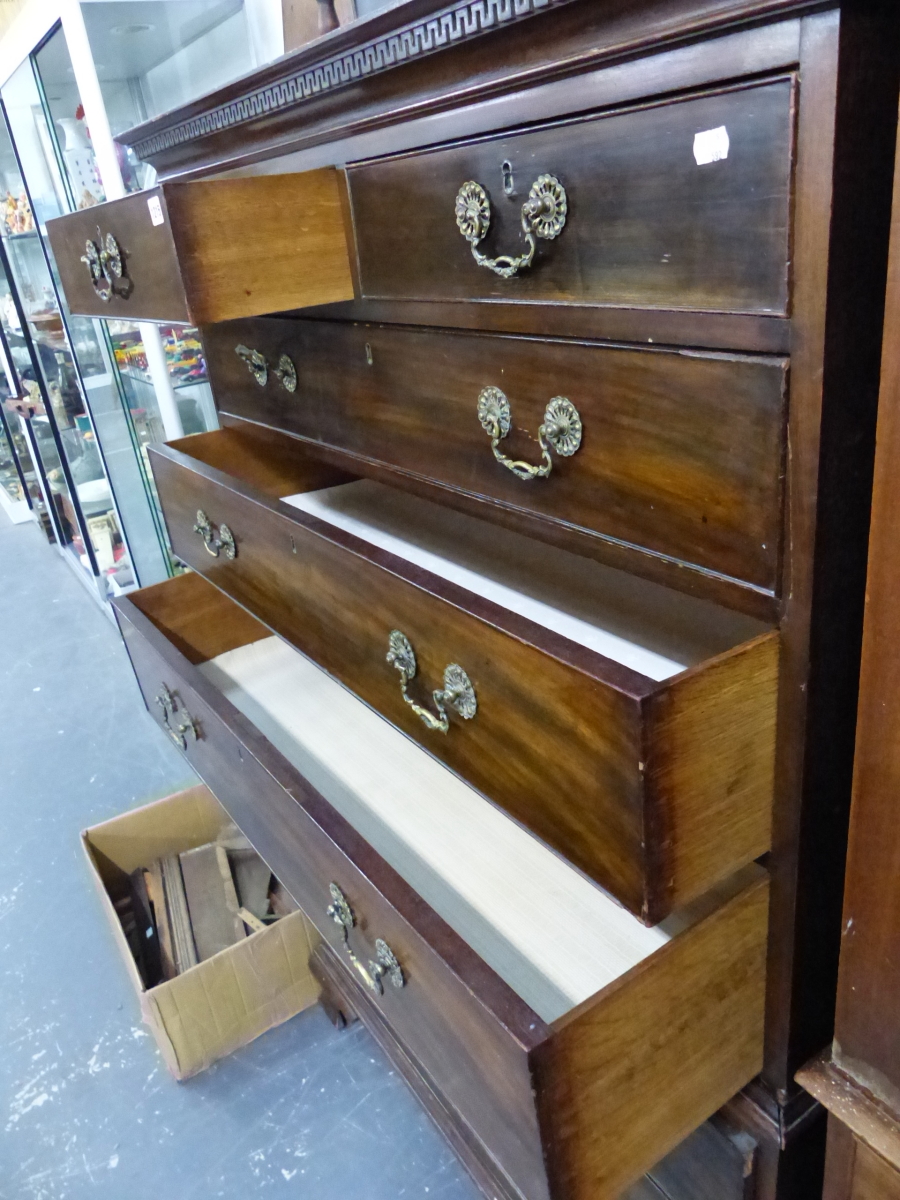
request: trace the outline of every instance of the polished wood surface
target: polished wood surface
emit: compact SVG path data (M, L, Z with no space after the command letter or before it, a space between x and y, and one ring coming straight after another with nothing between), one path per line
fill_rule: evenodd
M777 314L787 312L792 118L792 83L785 81L600 117L349 168L348 176L363 298L504 300L659 306ZM568 195L567 223L555 241L539 241L533 265L509 280L477 265L454 220L454 200L463 182L478 181L491 198L490 232L478 250L491 256L522 254L521 209L535 180L546 173L560 179ZM699 166L693 150L695 134L725 126L732 146L724 160ZM505 194L502 163L512 166L513 194Z
M350 299L354 296L345 222L344 178L332 168L308 173L236 180L162 184L156 188L48 221L48 232L70 310L90 316L197 323ZM110 300L101 299L82 260L87 239L98 240L98 228L103 239L113 233L124 255L124 277L116 281ZM159 218L153 221L154 205L158 205Z
M789 451L778 743L772 858L773 887L765 1084L786 1105L795 1089L794 1072L831 1037L841 927L840 912L852 768L883 319L900 63L900 7L874 3L824 12L805 20L801 68L804 94L798 113ZM809 1197L816 1196L816 1172L807 1170ZM833 188L831 209L821 206L823 191ZM868 212L866 222L857 220L861 206Z
M469 511L619 566L627 553L629 568L685 589L716 594L728 584L736 606L773 608L780 557L787 395L787 361L619 348L562 341L487 336L373 325L267 318L205 327L202 338L220 410L294 433L314 444L344 453L349 470L388 468L398 486L416 486L432 498L452 505L467 497ZM549 478L523 482L496 461L476 411L479 394L488 385L502 389L511 404L513 431L499 446L508 457L539 463L538 432L551 397L565 396L576 406L583 422L582 445L569 459L555 455ZM273 376L260 388L235 350L236 344L257 348L273 366L286 353L296 365L300 383L291 394Z
M291 315L320 319L466 329L474 331L529 335L545 338L562 337L652 346L720 349L731 353L788 354L790 347L790 317L753 314L697 312L692 310L638 307L634 308L509 301L417 301L368 299L324 306L310 306Z
M444 49L412 54L396 70L372 51L373 69L347 86L329 85L325 69L332 56L367 48L371 31L388 35L397 13L382 13L373 27L361 23L220 93L152 122L140 157L171 173L296 171L505 136L507 132L735 84L799 74L793 172L789 315L679 312L675 307L582 306L473 301L362 301L334 316L375 320L452 325L455 310L461 328L612 339L621 342L791 355L780 620L783 649L779 681L778 754L765 1064L760 1084L736 1100L748 1127L767 1129L761 1144L758 1200L819 1200L819 1123L803 1103L793 1072L831 1038L840 934L841 885L848 815L890 208L900 52L897 4L869 0L853 3L783 0L572 0L534 17L467 29ZM433 11L435 0L415 0L402 11L413 22ZM322 71L322 90L301 87L306 71Z
M826 1200L885 1200L900 1196L900 1063L897 997L900 978L897 949L900 944L900 838L894 809L900 770L896 725L900 716L900 656L896 638L897 590L900 579L900 561L896 533L900 502L897 466L900 459L900 355L895 334L900 322L900 162L895 167L890 256L886 293L885 332L882 364L856 748L835 1028L832 1047L798 1073L798 1079L830 1112L825 1191Z
M240 482L206 465L190 438L173 447L150 451L174 550L182 558L360 695L363 699L651 923L768 849L778 637L767 633L660 684ZM459 662L472 679L480 705L475 721L454 724L446 736L427 729L403 701L396 673L385 661L389 632L401 628L415 647L422 679L440 681L447 662ZM234 533L237 559L212 558L193 529L198 509Z
M716 1108L734 1092L730 1080L755 1074L761 1065L764 991L748 981L764 979L765 947L757 933L767 922L768 886L762 882L677 939L605 992L606 1004L586 1004L554 1024L555 1035L545 1054L543 1046L535 1051L542 1121L549 1133L550 1172L559 1194L575 1200L597 1200L614 1197L634 1178L633 1164L651 1136L657 1149L673 1147L708 1115L711 1096L717 1093ZM726 1027L736 1034L712 1061L709 1047ZM652 967L667 956L678 959L678 970L661 977ZM595 1129L617 1129L617 1138L608 1142L591 1135ZM653 1033L663 995L666 1028ZM669 1037L674 1028L683 1036Z
M834 1052L835 1062L891 1106L900 1121L900 953L900 833L895 801L900 787L900 646L897 635L897 597L900 584L900 548L896 532L900 513L900 357L897 336L900 325L900 173L898 169L894 200L891 258L885 321L888 336L885 342L878 423L878 436L857 739Z
M829 1115L828 1150L826 1160L826 1182L822 1200L898 1200L900 1196L900 1171L870 1148L865 1141L859 1139L835 1117Z
M407 1045L443 1084L452 1103L523 1187L526 1196L540 1200L543 1168L523 1049L546 1034L548 1028L439 918L260 734L174 648L175 640L188 634L176 617L169 632L158 632L142 613L145 591L117 608L127 647L151 714L161 719L154 697L164 681L199 722L202 737L188 748L188 758L329 943L340 950L339 929L327 915L330 882L339 883L360 923L351 935L352 946L365 963L373 956L375 938L384 937L405 964L410 981L400 992L389 986L382 1002L403 1024ZM198 576L187 576L157 586L174 592L177 583L183 610L205 593L218 606L223 624L238 607ZM158 590L146 588L154 612L158 606Z
M154 697L164 681L199 724L200 738L189 743L187 756L336 952L353 1007L365 1021L369 994L342 949L336 926L327 914L329 881L338 880L358 918L350 939L357 954L367 962L375 937L385 938L408 969L407 985L399 991L388 986L377 1002L381 1018L427 1074L525 1200L590 1195L596 1200L611 1200L675 1143L673 1131L687 1121L697 1124L757 1070L762 1050L761 1018L768 885L763 872L679 936L563 1018L547 1027L423 902L195 668L174 642L187 643L196 624L180 617L198 602L219 606L221 625L231 628L233 603L195 574L175 579L116 602L115 610L149 709L160 719ZM629 1131L637 1096L677 1086L682 1115L673 1122L670 1105L647 1107L637 1141ZM163 628L159 612L171 613L171 627ZM647 1041L649 1026L665 1035ZM543 1161L551 1145L549 1180ZM598 1172L600 1158L611 1164Z

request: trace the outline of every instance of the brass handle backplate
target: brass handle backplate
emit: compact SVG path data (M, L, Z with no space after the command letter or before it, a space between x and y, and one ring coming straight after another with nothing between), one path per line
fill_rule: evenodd
M213 557L218 557L220 551L224 551L225 557L231 560L235 559L237 555L237 549L234 537L228 526L223 523L217 527L213 524L202 510L198 510L195 523L193 529L203 540L206 551Z
M246 364L255 381L262 387L266 386L270 370L267 360L263 354L240 343L235 348L236 353ZM294 363L287 354L281 354L276 367L271 369L271 374L277 378L284 389L290 393L296 392L298 382L298 377Z
M575 406L565 397L554 397L547 405L542 423L538 431L538 443L542 453L541 464L534 465L507 457L500 449L500 443L510 432L512 425L510 404L505 394L497 387L485 387L478 396L477 415L482 426L491 438L491 446L495 459L520 479L529 480L549 477L553 465L550 453L551 448L561 457L569 457L575 454L581 445L583 430L581 418Z
M405 701L430 730L447 733L450 725L447 709L451 709L467 720L472 719L477 713L477 700L473 686L467 674L459 665L452 663L445 668L443 689L433 691L433 698L438 709L438 716L417 704L408 693L408 684L417 674L417 663L411 643L402 632L393 629L389 638L389 649L385 660L397 669L401 677L401 692Z
M393 986L398 989L404 988L406 981L401 965L388 944L381 937L375 940L375 960L370 960L367 967L357 956L349 944L349 933L355 924L355 917L346 897L338 885L332 881L329 888L332 901L325 913L342 929L342 947L365 984L373 992L380 995L384 992L383 980L386 975Z
M490 201L484 188L476 181L466 181L458 192L455 203L456 222L461 234L469 244L476 263L504 278L510 278L532 265L536 249L536 239L553 240L559 236L566 222L567 212L567 195L564 187L554 175L542 174L533 184L521 211L521 225L527 248L518 256L503 255L492 259L478 251L478 245L488 233L491 219Z
M105 302L110 302L116 293L125 299L130 292L130 284L124 288L117 283L125 277L124 256L120 246L112 233L107 233L105 240L98 225L97 228L97 241L87 239L85 249L85 254L79 259L87 265L91 281L100 299Z
M200 738L198 723L179 702L176 695L163 682L160 693L156 695L155 700L162 710L164 726L168 735L181 749L186 751L188 737L195 742ZM179 719L179 710L181 714Z

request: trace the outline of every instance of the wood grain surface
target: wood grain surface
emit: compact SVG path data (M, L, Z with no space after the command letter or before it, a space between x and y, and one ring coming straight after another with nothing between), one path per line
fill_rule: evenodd
M900 356L896 338L900 327L900 166L896 173L885 325L888 332L883 355L862 664L834 1050L835 1061L890 1106L900 1122L900 955L900 833L895 801L900 787L900 647L897 635L897 593L900 586L900 549L896 533L900 512Z
M344 177L334 169L224 181L173 182L49 221L48 231L70 311L93 316L198 323L351 299L354 294L345 221ZM81 258L87 239L97 240L98 226L104 239L112 233L123 251L125 271L108 302L102 301ZM162 221L154 224L148 204L159 202Z
M204 328L203 340L214 390L221 411L287 431L315 445L343 453L348 470L388 469L397 487L412 483L436 500L452 503L464 496L479 515L604 561L631 547L634 567L652 574L665 559L672 582L699 590L706 571L772 597L778 590L787 405L787 363L784 359L687 353L362 324L265 318ZM541 463L538 435L549 400L562 395L575 404L583 422L582 446L568 459L554 454L550 477L523 482L493 458L490 439L477 417L478 396L485 387L500 387L510 402L513 430L499 447L508 457ZM273 366L285 352L297 366L298 391L289 394L274 376L261 388L235 352L236 344L257 348Z
M533 1052L553 1194L572 1200L615 1200L619 1193L756 1074L762 1062L766 930L768 921L768 882L763 878L588 1003L554 1023L554 1037Z
M750 870L753 881L734 881L729 898L628 973L551 1026L544 1025L202 675L173 644L187 639L177 603L159 601L160 592L178 593L182 612L205 592L218 597L223 626L232 603L197 575L188 575L114 602L140 684L149 702L164 679L196 719L202 736L188 747L187 756L335 951L332 959L355 1010L373 1029L380 1025L451 1108L456 1126L481 1147L481 1163L496 1162L502 1196L519 1192L528 1200L612 1199L671 1147L676 1129L685 1134L756 1070L761 1057L767 881L758 867ZM408 969L406 985L375 998L363 986L326 911L329 881L337 879L348 898L358 922L351 933L352 949L365 961L377 936L385 938ZM172 613L172 627L164 629L147 618L143 609ZM647 1095L666 1097L665 1103L647 1105Z
M780 314L787 312L792 124L792 81L785 81L643 108L369 164L353 165L348 174L363 297L409 299L503 299L672 307ZM476 264L453 216L456 193L465 181L478 181L490 197L492 225L479 250L489 255L522 253L521 210L534 180L545 173L557 177L567 190L568 210L565 227L554 241L541 240L532 267L507 280ZM695 134L725 126L732 147L721 161L700 165L694 155ZM513 195L505 195L501 163L512 165Z
M766 634L728 652L729 666L713 658L711 684L690 683L687 675L659 684L536 624L272 498L205 464L189 438L177 447L152 451L154 472L175 552L367 701L373 707L651 923L766 850L772 794L772 735L776 634ZM429 730L402 700L397 672L385 662L390 630L402 629L415 649L420 669L413 693L424 704L449 663L460 663L474 684L479 708L474 721L453 720L446 736ZM193 529L198 508L217 524L226 523L237 540L237 559L211 558ZM702 728L708 723L718 761L713 772ZM702 838L697 850L682 844L682 824ZM698 716L685 715L696 695Z

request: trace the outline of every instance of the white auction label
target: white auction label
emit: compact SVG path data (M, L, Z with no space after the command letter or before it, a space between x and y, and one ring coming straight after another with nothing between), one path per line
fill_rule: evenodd
M155 195L148 198L147 202L152 224L156 226L164 224L164 217L159 196Z
M696 133L694 138L693 151L696 162L700 166L722 161L728 158L730 143L728 132L725 125L717 128Z

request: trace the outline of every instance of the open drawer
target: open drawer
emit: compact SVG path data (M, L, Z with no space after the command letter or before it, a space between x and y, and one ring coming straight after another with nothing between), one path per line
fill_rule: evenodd
M755 1075L761 1064L768 884L765 872L753 865L655 929L649 929L305 658L197 575L186 575L116 601L114 606L147 705L327 939L347 987L366 997L359 1015L390 1029L402 1070L426 1081L448 1127L494 1195L509 1200L611 1200Z
M368 481L353 481L310 457L290 438L246 425L186 439L150 453L174 551L572 863L652 924L768 850L770 842L778 636L756 622L559 550Z
M153 188L48 221L48 232L69 308L73 313L101 317L196 324L351 299L354 295L345 220L345 185L342 172L329 168L309 172L212 181L167 182Z

